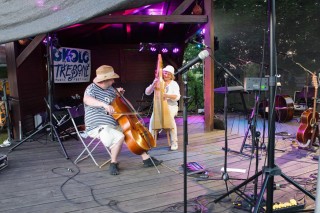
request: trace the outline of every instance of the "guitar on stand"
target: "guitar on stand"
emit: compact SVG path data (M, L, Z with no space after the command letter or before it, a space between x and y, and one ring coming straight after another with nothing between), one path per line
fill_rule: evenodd
M303 112L301 116L300 122L300 126L299 126L296 138L298 140L299 148L306 148L312 150L313 145L317 137L319 141L319 132L318 123L319 115L316 111L317 96L318 90L318 82L317 77L315 73L313 73L312 78L312 85L314 86L315 90L313 104L313 108L310 108Z

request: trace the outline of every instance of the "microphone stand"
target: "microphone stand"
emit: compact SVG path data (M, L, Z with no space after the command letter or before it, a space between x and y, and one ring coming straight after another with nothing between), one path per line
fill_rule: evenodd
M184 184L184 213L187 213L187 155L188 135L188 128L187 123L188 125L188 119L187 114L188 116L187 110L189 97L188 96L187 76L186 72L188 71L191 66L200 60L202 60L208 56L209 56L209 52L207 50L203 50L197 55L199 56L188 63L188 64L178 70L174 75L176 75L180 74L183 76L184 94L183 98L184 102L183 107L183 142L184 140L183 147L183 154L184 158L183 162Z
M48 103L47 110L48 118L47 124L43 125L42 127L35 131L27 137L23 139L9 150L9 152L12 152L13 150L38 133L49 128L50 128L50 133L52 141L54 141L54 137L57 139L65 156L66 159L70 159L63 144L60 138L55 125L54 125L52 121L53 116L52 111L52 97L53 89L52 91L53 78L52 80L53 74L53 61L52 50L53 46L52 41L50 34L51 33L47 33L46 40L47 40L46 47L47 70L48 74L48 95L47 100L48 98Z
M220 63L216 60L214 59L215 62L221 67L222 67L225 72L224 76L225 80L225 86L224 109L224 113L225 127L225 131L227 134L227 103L228 103L227 99L228 89L227 78L230 76L243 87L242 81L241 83L231 72ZM227 152L235 152L233 153L241 154L247 157L252 158L252 155L248 155L248 154L242 152L242 148L240 152L233 150L232 150L228 148L227 139L227 135L226 133L225 135L225 147L221 148L224 150L225 150L225 157L227 154ZM226 156L225 158L225 165L226 163ZM247 135L247 133L245 137L246 139ZM223 172L226 173L226 171Z
M215 62L224 69L225 72L229 75L242 86L243 86L242 82L235 77L231 72L220 63L215 59L214 60Z
M183 78L184 92L183 101L184 99L183 110L183 162L184 186L184 213L188 212L187 211L187 155L188 135L188 116L187 118L188 112L187 114L188 100L191 98L189 97L188 96L187 75L186 70L181 70L174 74L175 75L177 75L181 73Z
M187 82L188 84L187 74L188 68L186 67L190 67L192 63L197 61L198 59L197 60L193 60L193 62L188 64L184 68L180 68L174 75L176 75L181 74L183 78L184 91L183 102L184 102L183 107L183 161L184 187L184 213L187 213L187 155L188 135L188 114L187 110L189 97L188 96L188 87ZM204 58L198 56L199 58L203 60ZM203 56L207 58L207 55Z
M187 154L188 136L188 127L187 122L188 124L187 112L188 100L191 98L189 97L188 96L187 77L187 74L186 72L183 76L184 92L183 101L184 99L183 116L183 132L184 144L183 148L184 164L184 212L186 213L187 211Z

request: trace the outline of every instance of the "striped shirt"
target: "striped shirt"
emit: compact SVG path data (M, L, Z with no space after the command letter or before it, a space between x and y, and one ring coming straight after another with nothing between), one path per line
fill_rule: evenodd
M117 126L118 124L116 120L114 119L112 115L108 115L103 107L92 107L85 104L85 120L86 130L89 131L101 125L106 125ZM111 87L106 88L108 89L103 89L93 83L91 83L86 89L84 94L92 97L107 104L111 104L116 97L116 94L115 90Z

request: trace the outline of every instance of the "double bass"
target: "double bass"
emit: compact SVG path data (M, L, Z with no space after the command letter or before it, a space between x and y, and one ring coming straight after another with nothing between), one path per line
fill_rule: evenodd
M289 121L293 118L294 112L294 102L290 96L286 95L276 95L275 100L275 116L276 121L281 123ZM263 100L259 105L259 109L258 111L261 117L264 118L268 119L269 111L269 106L268 108L269 103L267 100Z
M143 153L148 151L156 146L154 139L149 131L142 122L142 119L135 110L127 99L119 92L115 89L118 95L115 99L111 104L113 107L116 113L112 114L115 120L118 122L122 129L128 149L133 153L139 155Z
M315 89L313 104L313 108L309 109L308 109L302 113L300 122L300 126L299 126L296 138L302 147L306 147L313 144L315 141L316 137L318 137L319 133L318 125L317 124L319 117L318 111L317 113L316 110L316 104L318 89L318 85L317 78L316 74L313 74L312 79L312 83Z

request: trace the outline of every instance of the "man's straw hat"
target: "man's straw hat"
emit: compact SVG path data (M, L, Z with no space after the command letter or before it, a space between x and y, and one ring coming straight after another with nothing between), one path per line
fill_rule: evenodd
M103 65L98 68L97 68L96 72L96 76L94 80L96 82L100 82L111 79L119 78L119 75L115 73L113 67L108 65Z

